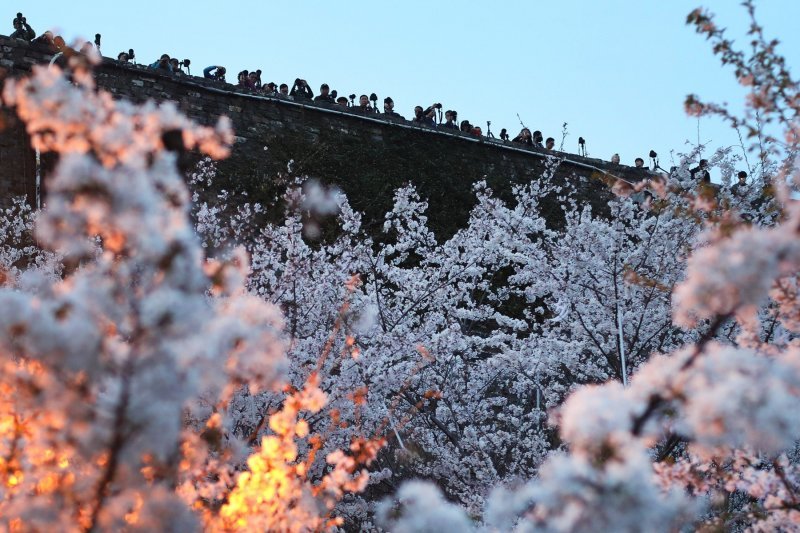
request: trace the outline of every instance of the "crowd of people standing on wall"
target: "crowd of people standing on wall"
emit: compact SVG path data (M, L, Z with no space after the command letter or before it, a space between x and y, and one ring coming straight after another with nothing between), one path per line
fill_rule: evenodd
M236 87L241 90L267 96L310 102L327 106L338 106L359 114L376 115L395 120L407 120L395 111L392 97L383 98L383 111L378 110L378 98L376 93L359 95L357 103L355 94L341 96L326 83L322 84L316 97L307 80L300 78L295 79L291 88L285 83L277 84L273 82L263 83L261 77L262 71L258 69L253 71L243 70L237 74ZM473 136L484 136L482 129L466 120L458 121L458 113L454 110L442 111L442 103L435 103L425 108L416 105L410 121L416 125L444 130L458 131ZM38 37L21 12L13 20L14 31L9 37L47 45L59 54L67 48L63 38L47 31ZM532 132L524 126L516 137L511 138L506 129L502 129L499 135L502 141L542 150L555 151L555 140L552 136L545 139L539 129ZM190 59L179 60L167 54L162 54L159 59L149 64L149 68L168 74L177 75L190 75ZM220 65L213 65L203 69L203 78L226 82L227 69ZM701 159L697 167L691 170L691 176L703 183L711 183L707 160ZM117 61L124 64L135 63L134 49L118 53ZM101 34L96 34L94 44L85 42L79 51L85 53L96 47L99 54ZM738 182L734 186L737 190L746 187L747 172L738 172ZM635 168L647 169L643 158L637 157L634 162ZM620 156L614 153L611 158L612 165L620 165ZM492 124L487 121L487 137L495 138L488 128ZM583 149L584 141L581 137L579 141Z
M256 94L345 108L352 112L368 115L377 115L394 120L407 120L404 116L395 111L393 98L389 97L383 98L383 111L379 110L377 94L373 93L368 96L363 94L356 98L354 93L348 96L340 95L325 83L320 86L319 93L316 97L308 82L301 78L295 79L291 89L286 83L262 82L262 71L258 69L253 71L243 70L238 72L235 85L238 89ZM479 137L483 136L495 138L489 129L491 123L487 121L487 132L466 120L459 121L457 110L443 110L442 103L435 103L425 108L415 105L410 122L416 125L438 129L456 131ZM15 30L11 37L47 44L60 52L65 46L63 39L47 31L38 38L23 15L19 12L13 22ZM540 130L532 132L524 126L519 134L512 139L505 128L499 134L501 141L538 149L551 151L555 150L555 141L551 136L545 140ZM190 75L190 59L179 60L165 53L147 66L152 69L171 75ZM227 83L227 69L221 65L210 65L203 70L203 78ZM136 63L134 49L118 53L116 60L123 64ZM100 35L96 34L95 45L99 53L100 45ZM92 44L87 42L81 49L92 48Z

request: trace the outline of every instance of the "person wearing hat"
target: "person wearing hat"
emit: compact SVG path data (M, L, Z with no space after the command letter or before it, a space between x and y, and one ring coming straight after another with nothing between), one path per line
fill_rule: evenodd
M319 103L330 104L334 104L335 102L334 98L330 94L329 87L327 83L323 83L320 88L320 94L314 98L314 102Z
M384 110L383 115L393 118L404 119L402 116L394 111L394 103L391 97L386 97L384 100Z

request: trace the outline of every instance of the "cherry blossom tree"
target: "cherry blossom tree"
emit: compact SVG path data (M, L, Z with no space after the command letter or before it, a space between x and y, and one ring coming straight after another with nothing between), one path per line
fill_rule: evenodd
M790 193L797 185L798 83L789 76L784 60L775 53L775 41L767 41L754 17L751 27L752 55L737 51L707 13L697 10L688 20L712 40L715 52L734 65L741 83L752 90L747 117L738 120L721 107L702 104L693 96L686 102L689 112L720 114L736 126L749 124L750 137L756 139L762 173L757 193L738 201L723 193L721 204L704 190L680 193L692 209L685 212L703 222L688 259L685 277L673 285L673 325L697 334L683 346L641 364L627 387L617 380L578 389L552 415L569 452L553 454L542 465L537 478L509 489L499 487L489 500L482 522L490 530L597 531L667 531L689 526L760 531L795 530L800 520L797 443L799 438L800 364L797 336L800 208ZM454 507L434 514L417 495L432 489L427 486L399 493L399 503L382 516L392 529L464 527L463 516ZM768 135L762 124L782 125L786 143ZM748 217L753 224L740 217L759 203L761 216ZM631 190L627 184L616 190Z
M546 410L561 403L574 386L623 378L620 354L628 354L626 377L654 351L681 346L688 334L671 324L669 294L675 282L682 277L686 254L700 224L681 216L667 201L686 203L678 193L669 192L660 178L649 185L666 199L641 205L642 197L615 199L616 216L611 221L593 214L551 183L555 167L539 180L516 190L511 205L500 200L482 183L475 187L478 202L466 227L441 244L427 227L426 205L411 186L398 190L394 209L387 215L382 236L364 234L359 216L339 193L324 194L315 183L301 180L286 194L287 216L282 224L251 222L264 209L224 191L209 200L215 170L205 162L194 176L197 228L209 248L225 255L226 243L244 242L252 257L251 291L282 307L290 336L290 372L297 387L311 371L323 370L321 386L332 399L326 409L346 423L327 439L327 446L340 447L359 433L382 433L390 442L377 461L368 492L344 503L347 517L369 522L375 499L396 489L404 478L436 478L448 495L479 516L492 485L534 477L547 454L561 444L545 420ZM303 228L322 202L329 213L332 201L338 206L338 232L332 240L307 240ZM241 429L245 434L258 424L259 414L280 400L268 395L242 397ZM564 229L547 228L541 202L559 194L567 217ZM315 353L339 354L318 367ZM620 324L625 343L620 352Z
M381 232L368 233L343 195L288 171L285 217L278 222L245 196L213 191L214 163L203 161L186 186L175 164L186 149L223 157L233 136L224 120L215 128L198 128L168 104L133 106L95 90L85 57L73 56L68 78L57 68L36 68L31 79L7 81L3 97L25 123L37 149L59 154L46 209L36 214L18 203L0 217L0 519L4 529L111 529L304 530L385 528L392 531L675 530L686 527L793 529L800 520L798 454L800 375L798 282L800 209L790 194L797 184L797 84L754 20L752 54L738 53L706 12L694 11L689 18L753 93L744 120L690 96L687 111L719 114L744 130L758 158L756 182L738 193L701 186L687 173L688 158L672 173L636 183L614 181L609 219L593 212L554 178L558 158L540 178L515 188L508 203L480 182L468 224L448 240L438 240L427 224L427 204L411 185L399 189ZM730 177L741 157L724 148L710 159ZM564 212L564 226L551 228L542 212L554 204ZM782 142L769 125L786 129Z
M278 309L244 290L249 262L244 254L234 251L227 261L207 260L189 218L189 194L175 163L183 150L195 149L218 158L226 155L233 136L225 119L214 128L196 127L171 105L121 103L94 87L89 57L74 55L67 74L57 67L35 67L29 79L6 80L2 99L22 118L36 150L58 154L59 162L49 184L48 207L34 217L20 205L4 215L0 305L0 524L7 531L184 530L279 529L294 531L331 527L340 522L330 511L344 492L362 489L367 475L360 468L372 460L382 441L362 439L327 455L325 474L312 479L306 469L319 447L318 428L307 421L327 400L312 373L302 387L288 392L283 403L264 415L264 426L249 440L238 439L233 431L235 396L245 390L252 394L278 386L286 371L283 321ZM13 249L5 241L25 241L35 236L36 243Z

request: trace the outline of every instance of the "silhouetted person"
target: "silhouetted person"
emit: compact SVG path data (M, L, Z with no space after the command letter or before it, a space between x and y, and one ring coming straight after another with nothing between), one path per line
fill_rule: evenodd
M25 17L21 17L21 13L18 13L16 18L13 21L14 32L10 36L11 38L22 39L28 41L33 41L36 36L35 32L27 22Z
M455 120L456 120L456 116L452 110L447 110L444 115L445 119L445 123L440 124L439 127L448 129L457 130L460 128L456 125Z
M248 88L253 90L257 90L261 88L261 73L260 69L255 71L251 71L248 76L247 82Z
M178 59L176 58L171 58L170 61L170 66L172 70L173 73L178 74L183 74L183 72L181 68L180 67L180 63Z
M204 78L211 79L224 82L225 78L226 70L224 66L211 66L207 67L203 70Z
M555 142L554 138L550 137L546 139L545 144L545 148L548 150L554 150L554 146Z
M323 83L320 88L320 94L314 98L314 102L321 103L331 104L336 103L334 99L330 94L330 92L328 84Z
M297 78L295 81L291 91L290 96L297 98L308 99L312 99L314 95L307 82L303 79Z
M279 85L279 93L284 96L289 96L289 89L287 84L283 83Z
M170 63L170 56L167 54L163 54L160 59L150 65L150 68L161 71L172 73L172 67Z
M512 139L512 142L523 144L528 146L532 146L533 144L532 136L530 130L527 128L523 128L520 132L516 137Z
M425 110L420 106L415 106L414 111L415 116L412 122L422 125L433 127L435 127L435 123L433 117L434 112L435 114L435 108L432 106Z
M54 39L54 34L48 30L38 37L37 37L31 41L34 43L47 45L51 50L56 50L56 47Z
M635 160L635 168L644 168L644 162L643 158L637 157Z
M543 143L544 138L541 132L537 130L538 131L534 131L533 136L533 144L536 148L540 148L542 149L544 148Z
M698 166L690 170L690 174L693 178L697 178L703 183L711 183L710 174L707 168L708 166L708 161L705 159L701 159Z
M386 97L384 100L384 110L383 114L392 118L405 119L400 114L394 111L394 103L391 97Z
M363 94L359 98L359 102L358 106L354 108L359 111L365 113L374 113L376 110L370 106L370 102L368 96Z
M747 172L741 171L737 173L738 182L732 186L731 189L732 194L739 196L742 196L746 194L747 184Z

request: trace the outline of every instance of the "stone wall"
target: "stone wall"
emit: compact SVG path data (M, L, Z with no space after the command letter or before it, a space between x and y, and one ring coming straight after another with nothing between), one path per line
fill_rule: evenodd
M364 116L337 106L325 106L283 98L261 96L237 90L234 86L197 77L162 74L142 66L124 65L106 58L96 69L97 85L120 98L141 101L148 99L175 101L182 110L202 124L212 124L223 114L232 118L237 140L231 157L220 164L220 181L225 188L247 192L251 200L272 204L286 182L287 162L291 160L294 174L308 175L343 189L355 208L365 213L367 223L376 223L392 202L393 190L407 182L413 182L430 204L430 219L440 235L450 234L464 224L474 200L470 186L483 178L501 195L508 195L512 185L537 178L553 157L563 159L556 174L559 180L577 185L582 199L603 212L609 193L602 179L615 175L634 182L645 175L641 170L569 154L530 149L497 140L415 126L407 121L385 119L380 115ZM0 189L4 199L22 193L35 202L36 178L36 157L27 146L23 129L6 113L4 130L0 133ZM52 54L46 47L0 36L0 65L8 75L18 76L28 72L33 64L48 62Z

